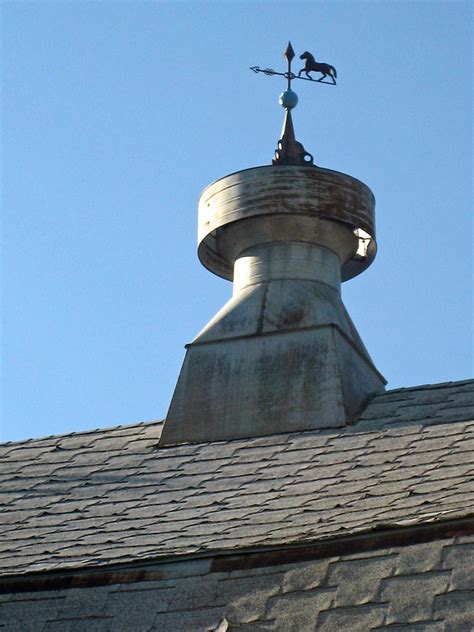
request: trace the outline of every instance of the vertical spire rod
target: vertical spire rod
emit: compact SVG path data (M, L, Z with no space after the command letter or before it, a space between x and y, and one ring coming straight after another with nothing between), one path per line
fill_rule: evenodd
M280 97L280 103L285 110L285 116L282 133L274 158L271 163L274 165L292 165L309 166L313 165L313 156L307 152L302 144L296 140L292 118L291 111L298 104L298 98L291 88L291 82L294 76L291 70L291 63L295 55L291 42L289 42L283 56L287 59L287 72L283 74L287 79L287 90Z

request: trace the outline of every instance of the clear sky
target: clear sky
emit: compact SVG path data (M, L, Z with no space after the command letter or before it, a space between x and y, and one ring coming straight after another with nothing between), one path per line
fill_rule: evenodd
M284 118L277 101L285 81L250 72L252 64L284 71L283 52L290 38L297 54L309 50L338 69L337 88L295 81L300 101L294 113L295 131L318 165L348 173L370 185L377 199L378 256L369 271L343 286L343 299L372 357L392 388L468 378L472 371L472 102L471 2L421 2L262 2L2 2L2 44L3 72L2 125L3 307L2 440L10 440L164 418L184 355L184 348L231 294L231 284L205 271L196 258L197 198L207 184L230 172L271 162Z

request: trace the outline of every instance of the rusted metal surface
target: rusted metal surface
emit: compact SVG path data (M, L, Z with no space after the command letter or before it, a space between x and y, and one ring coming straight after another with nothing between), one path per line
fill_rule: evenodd
M474 535L474 518L470 517L457 521L450 521L431 523L418 526L401 528L397 525L382 527L377 527L365 534L354 537L349 537L317 542L312 544L258 552L248 552L239 556L223 556L214 558L211 567L211 572L229 572L237 570L279 565L345 555L362 554L381 549L395 547L403 547L440 540L446 538L469 536Z
M346 280L360 273L371 264L376 254L375 231L375 199L369 188L358 180L342 173L321 168L288 166L282 167L263 166L238 172L225 177L207 187L202 194L199 203L198 254L203 265L216 274L232 280L234 261L229 259L223 247L223 236L238 229L238 225L253 218L287 216L291 221L293 233L292 240L310 242L318 241L314 230L307 230L311 220L326 220L343 225L352 232L359 230L365 232L367 241L365 251L359 247L342 267L342 280ZM269 236L262 235L262 243L273 239L284 241L288 238L287 234L277 235L272 225ZM253 227L248 236L256 235ZM306 218L306 222L300 223L301 218Z

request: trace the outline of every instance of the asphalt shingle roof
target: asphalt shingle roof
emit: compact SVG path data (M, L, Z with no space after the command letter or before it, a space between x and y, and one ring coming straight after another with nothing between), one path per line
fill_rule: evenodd
M163 448L156 447L163 423L155 422L1 445L0 450L0 521L2 532L0 543L1 574L8 575L55 569L75 569L126 562L264 546L287 545L364 532L386 525L407 525L468 515L474 499L474 381L469 381L393 390L376 396L355 425L342 429L274 435L268 437Z

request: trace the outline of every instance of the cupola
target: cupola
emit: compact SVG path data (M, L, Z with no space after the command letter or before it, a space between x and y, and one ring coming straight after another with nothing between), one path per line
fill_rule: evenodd
M375 394L384 390L385 380L375 367L342 301L340 284L361 273L373 262L376 252L374 195L365 184L347 174L313 165L313 157L295 137L292 114L298 99L291 87L293 50L290 43L285 53L289 68L285 74L264 69L265 74L282 74L288 81L288 88L279 99L285 111L283 130L271 165L252 168L227 175L207 187L200 196L198 216L198 257L209 271L234 283L232 297L189 344L160 439L161 445L233 439L312 429L341 427L354 421ZM321 74L335 82L335 74Z

